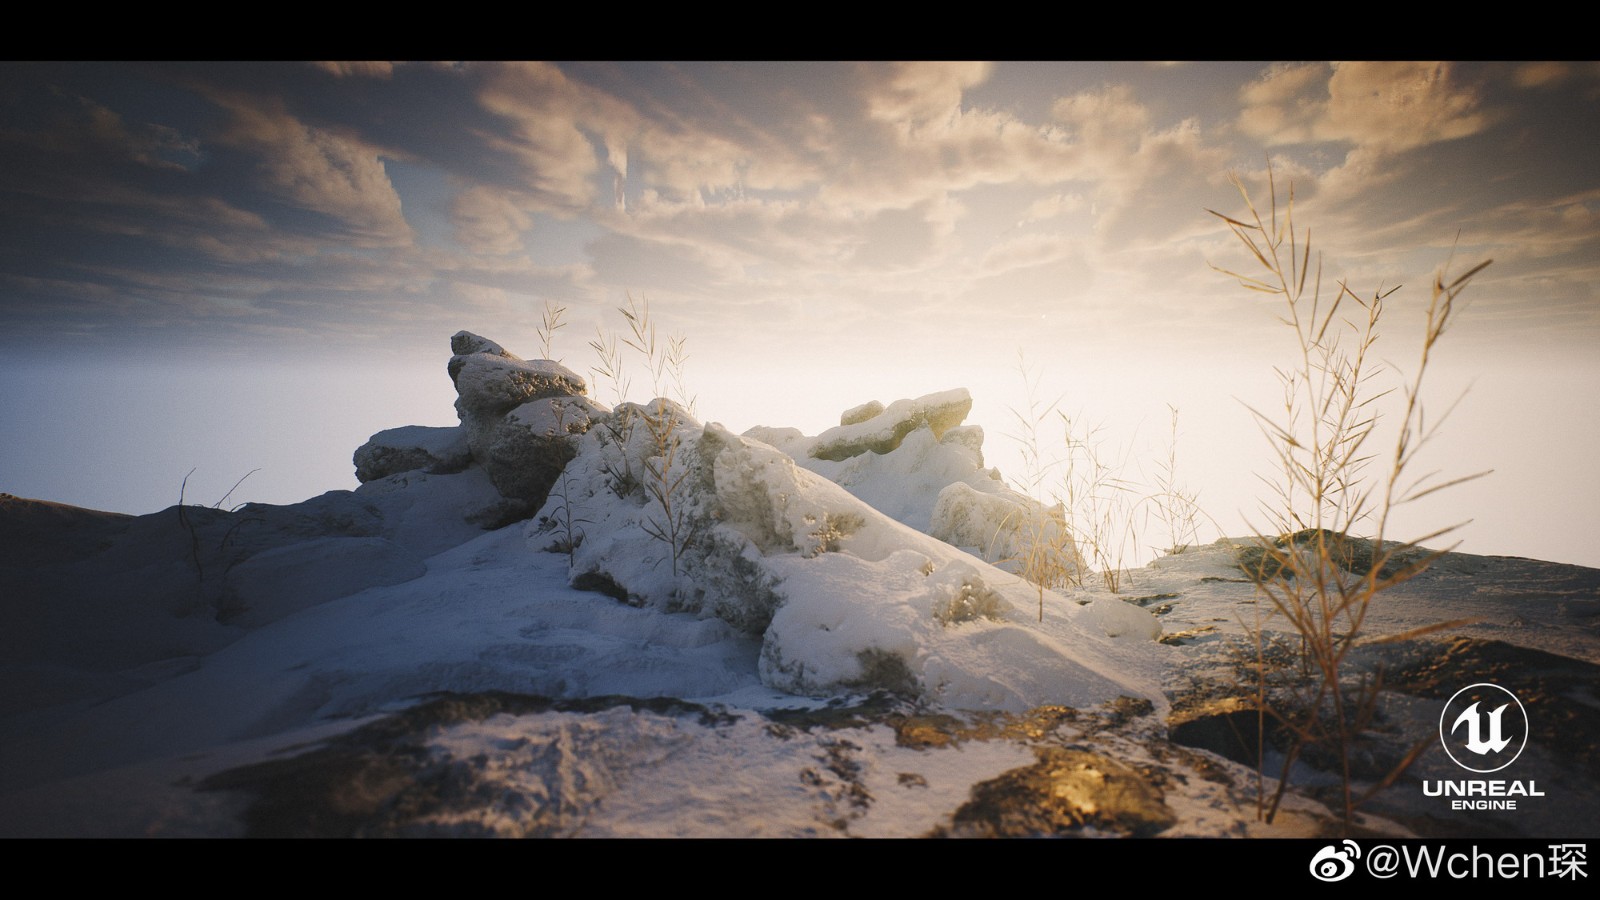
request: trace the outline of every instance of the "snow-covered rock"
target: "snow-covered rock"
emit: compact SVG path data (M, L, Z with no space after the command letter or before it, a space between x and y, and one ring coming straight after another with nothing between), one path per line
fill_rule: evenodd
M981 447L981 430L973 426L950 429L941 439L925 424L906 434L895 449L884 454L865 453L837 462L806 456L797 458L797 463L829 479L893 519L920 531L928 532L940 491L954 483L969 484L973 490L993 492L1005 489L992 472L983 469L981 451L974 448L971 438L975 435Z
M771 445L794 458L796 463L829 479L896 521L931 535L1012 572L1034 575L1048 571L1073 575L1054 580L1058 585L1082 576L1082 562L1062 514L1007 486L997 471L984 468L982 427L957 424L971 402L966 390L956 390L893 403L886 409L876 401L846 411L840 416L845 425L811 438L792 428L755 427L744 435ZM900 425L910 422L915 426L894 440L894 447L881 452L861 452L836 461L828 447L839 448L841 438L858 438L866 431L893 438Z
M557 476L575 453L573 437L587 431L595 417L606 414L582 396L560 396L534 400L518 406L485 431L477 456L497 489L507 498L527 501L536 507L542 504Z
M404 426L377 432L352 455L357 478L362 484L400 472L420 469L436 473L458 472L470 463L471 457L465 429L459 426L446 427Z
M554 361L544 360L527 361L511 359L487 353L480 353L462 357L455 382L458 393L457 408L464 422L473 417L482 419L502 415L529 401L547 397L584 395L587 386L582 378Z
M998 482L981 483L953 482L940 489L929 522L929 534L1011 571L1037 576L1047 571L1062 574L1056 583L1080 579L1086 570L1060 506L1049 507Z
M406 426L378 432L352 455L358 480L365 484L412 472L449 475L472 467L482 471L499 496L474 502L464 516L486 528L496 528L523 518L543 504L557 475L574 454L574 440L608 412L585 398L586 384L581 377L552 360L523 360L493 340L462 330L451 337L452 356L447 368L458 394L455 406L461 424L448 428Z
M840 417L840 426L846 426L855 424L869 420L884 412L885 408L881 402L874 400L844 411Z
M839 461L868 452L884 454L897 448L905 436L917 428L926 425L936 438L964 421L972 406L970 394L964 387L912 399L896 401L872 417L840 425L819 435L808 452L818 459ZM870 410L872 403L849 411L840 419L854 418Z
M604 427L591 428L529 535L535 546L568 551L575 585L596 584L634 604L713 616L762 639L760 673L764 684L788 692L813 695L852 689L886 689L949 705L1017 709L1041 702L1096 703L1124 694L1157 698L1160 692L1132 666L1115 664L1111 636L1160 634L1153 617L1134 606L1113 615L1051 596L1048 613L1037 613L1037 590L1020 579L899 522L774 447L711 424L701 427L680 408L660 400L648 407L623 406ZM925 449L967 450L959 443L945 447L924 427L914 440Z

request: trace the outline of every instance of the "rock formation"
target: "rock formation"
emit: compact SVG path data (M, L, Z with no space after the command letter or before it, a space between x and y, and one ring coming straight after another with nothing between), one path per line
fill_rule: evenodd
M906 435L926 424L937 438L964 421L972 406L971 396L965 388L959 388L912 399L895 401L886 408L874 401L847 411L841 417L842 425L819 434L808 452L815 458L833 461L848 459L866 452L885 454L897 449Z
M451 337L452 356L446 368L458 395L455 405L461 425L452 428L402 427L379 432L353 454L359 480L363 483L418 469L431 474L458 472L473 464L482 468L500 495L508 501L514 518L524 517L543 504L556 477L575 452L572 441L607 411L587 400L585 379L551 360L523 360L493 340L462 330ZM503 525L504 516L496 515L493 520Z

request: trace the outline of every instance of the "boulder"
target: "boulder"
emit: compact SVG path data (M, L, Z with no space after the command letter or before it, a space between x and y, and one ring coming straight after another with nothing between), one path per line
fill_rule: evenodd
M558 396L530 401L515 408L497 422L483 430L479 447L473 450L498 491L506 498L527 501L532 511L543 504L556 479L575 453L575 442L604 411L581 396Z
M928 534L963 549L991 563L1034 579L1044 579L1048 586L1058 586L1080 578L1085 568L1060 507L1048 508L1036 500L996 482L980 483L986 490L967 482L952 482L938 493L929 523Z
M447 370L453 384L455 382L465 357L480 353L486 353L513 360L521 359L507 351L498 343L463 329L451 337L452 356L447 365Z
M884 412L885 408L881 402L874 400L842 412L839 425L844 426L855 424L869 420Z
M488 352L482 352L451 359L458 398L455 405L462 422L471 426L471 419L488 419L500 416L529 401L557 396L581 396L587 392L584 379L554 361L546 360L525 361Z
M935 438L942 437L946 431L961 424L971 410L972 398L966 389L959 388L906 400L898 400L871 418L827 430L817 437L809 452L813 458L835 461L843 460L868 452L886 454L896 449L907 434L924 425L930 428ZM843 419L870 409L873 403L847 411Z
M585 379L551 360L523 360L493 341L464 330L451 337L453 356L448 367L458 394L455 404L470 459L482 466L501 495L531 510L542 504L557 475L574 453L569 436L585 433L594 417L605 412L587 400Z
M422 470L436 474L443 474L461 471L471 462L466 430L459 426L443 427L406 426L378 432L354 452L353 459L358 480L364 483L405 471Z

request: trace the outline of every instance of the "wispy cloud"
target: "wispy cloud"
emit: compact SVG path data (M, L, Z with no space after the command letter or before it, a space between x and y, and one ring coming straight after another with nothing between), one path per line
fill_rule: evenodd
M411 242L411 233L401 209L401 200L384 170L380 150L355 135L307 124L290 114L279 99L216 91L210 97L233 116L229 125L217 138L219 143L240 149L255 158L259 184L289 203L340 221L350 237L368 246L401 246Z

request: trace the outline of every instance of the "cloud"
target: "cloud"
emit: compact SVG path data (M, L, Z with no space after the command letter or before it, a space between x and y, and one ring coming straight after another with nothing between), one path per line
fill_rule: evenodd
M1012 270L1045 264L1070 255L1081 255L1081 250L1076 247L1073 239L1065 235L1046 233L1035 233L1021 236L993 245L985 252L980 264L981 271L986 275L993 275Z
M904 209L889 208L877 211L864 221L855 234L859 241L847 261L848 265L880 271L891 270L908 270L926 266L938 258L959 214L959 206L939 197Z
M627 147L627 136L633 129L637 117L630 107L606 94L571 80L555 65L546 63L521 63L474 67L473 72L480 80L476 97L481 106L502 119L508 133L482 132L480 136L488 146L516 160L521 166L522 186L549 208L576 212L590 207L597 197L594 177L601 165L587 132L597 135L602 147Z
M8 189L37 194L79 198L88 193L86 183L113 184L117 177L148 177L149 173L126 172L130 164L147 170L184 171L192 167L200 155L199 140L168 126L151 123L129 123L120 114L89 98L63 90L33 87L48 94L46 122L31 130L15 127L0 127L0 142L9 163L0 174L0 182Z
M929 126L936 126L959 112L964 91L984 82L992 72L992 64L980 62L901 62L893 65L888 76L870 90L866 98L867 111L871 118L891 124L905 134L912 135Z
M1024 225L1056 218L1083 210L1086 206L1085 198L1079 193L1056 192L1045 196L1031 203L1023 213L1018 224Z
M1103 159L1134 150L1150 126L1149 110L1136 99L1130 86L1117 84L1108 86L1098 91L1083 92L1058 99L1052 107L1052 116L1070 130L1073 144L1082 152L1098 159Z
M1386 61L1274 66L1240 92L1244 108L1237 119L1241 131L1273 145L1329 141L1346 142L1369 154L1392 154L1430 144L1469 136L1486 128L1495 118L1482 108L1480 90L1457 81L1451 63Z
M401 201L385 171L379 150L356 136L306 124L289 113L281 99L210 90L210 97L233 116L217 141L252 155L261 186L296 206L331 217L342 224L347 234L365 246L403 246L411 243L411 231L401 210Z
M364 77L386 79L392 77L394 70L394 63L386 61L369 61L311 61L311 66L339 77Z
M664 292L701 296L733 274L705 253L690 245L642 239L610 232L586 246L597 278L604 283L621 286L629 290L649 293Z
M507 254L523 251L523 235L532 228L532 218L505 192L479 185L460 190L453 203L451 213L455 225L457 240L473 253Z

